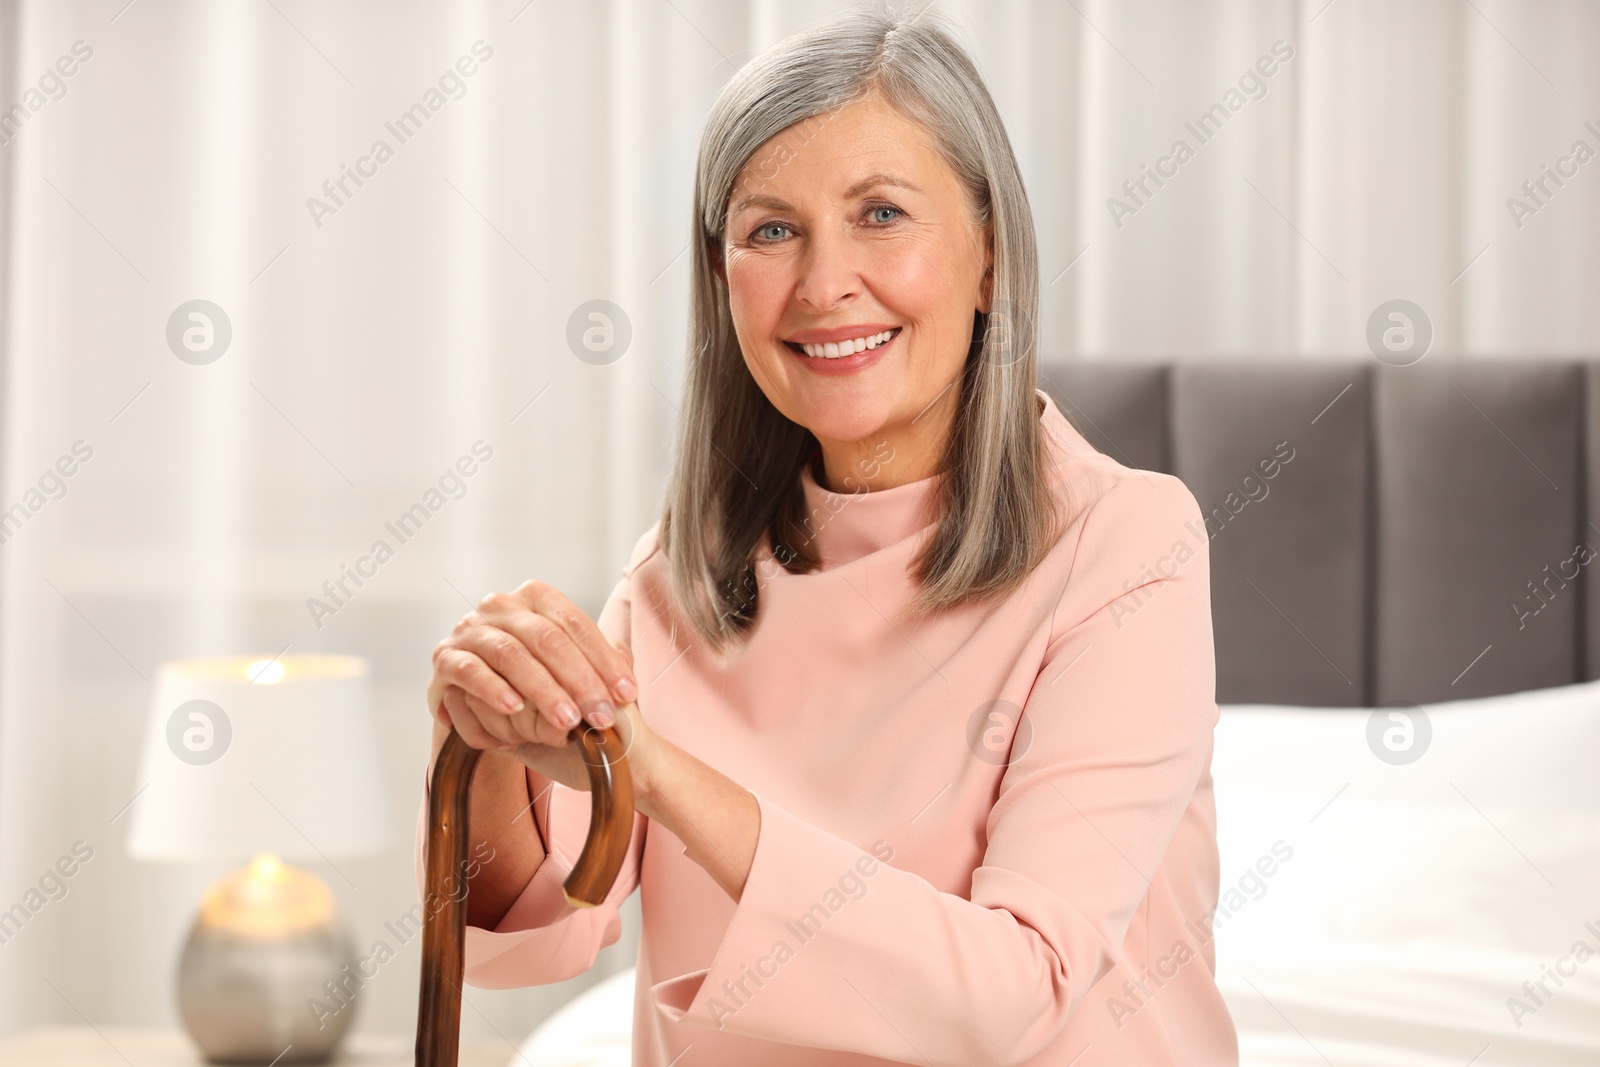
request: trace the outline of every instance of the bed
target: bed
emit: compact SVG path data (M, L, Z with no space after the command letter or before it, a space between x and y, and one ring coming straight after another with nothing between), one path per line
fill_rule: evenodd
M1042 370L1041 383L1094 446L1130 466L1173 473L1186 482L1208 518L1220 720L1213 769L1218 806L1221 900L1214 922L1219 981L1238 1029L1243 1067L1429 1067L1600 1064L1600 611L1593 561L1600 552L1600 364L1581 361L1435 358L1406 368L1358 360L1063 363ZM577 997L529 1036L513 1061L568 1066L628 1063L633 973L626 970Z

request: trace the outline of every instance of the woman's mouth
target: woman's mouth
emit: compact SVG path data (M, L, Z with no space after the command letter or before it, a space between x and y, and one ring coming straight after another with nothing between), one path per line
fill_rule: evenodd
M808 368L821 373L847 373L859 370L877 361L902 331L904 327L895 327L877 334L835 343L815 344L800 344L788 341L783 342L786 348L797 355Z

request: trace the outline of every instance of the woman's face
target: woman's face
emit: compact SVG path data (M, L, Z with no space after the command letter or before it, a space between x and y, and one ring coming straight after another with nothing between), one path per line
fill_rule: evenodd
M901 115L877 92L791 127L769 140L744 166L730 198L721 270L728 287L732 317L746 364L764 393L785 416L813 431L827 452L843 456L884 439L899 447L941 449L959 393L958 379L972 340L974 310L988 311L991 288L989 231L974 226L960 181L921 126ZM834 476L834 455L827 456L830 479ZM941 416L913 422L924 412Z

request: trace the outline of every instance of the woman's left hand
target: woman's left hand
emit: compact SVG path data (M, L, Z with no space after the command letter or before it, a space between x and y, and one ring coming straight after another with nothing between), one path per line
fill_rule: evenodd
M648 792L652 770L660 755L663 745L645 721L635 701L616 708L614 731L620 739L633 783L636 800ZM501 750L548 778L574 790L589 791L588 770L580 747L571 741L561 746L528 742ZM619 649L632 665L631 649L627 645L615 644ZM586 723L580 723L576 730L594 729Z
M756 797L742 786L658 735L646 724L636 701L617 707L614 728L624 748L633 785L635 811L660 824L684 841L685 854L707 871L735 902L739 901L751 868L760 831L761 815ZM548 778L575 790L589 791L588 771L579 745L569 742L561 746L529 742L499 750ZM627 659L630 670L634 664L629 646L613 643ZM576 729L592 729L585 722Z

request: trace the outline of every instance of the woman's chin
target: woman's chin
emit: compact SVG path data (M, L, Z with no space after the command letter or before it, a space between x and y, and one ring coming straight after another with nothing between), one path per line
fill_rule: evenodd
M883 439L883 429L887 421L884 413L872 411L848 414L833 410L819 413L814 418L797 420L804 425L820 440L832 443L846 444L858 442L869 445Z

